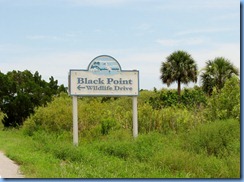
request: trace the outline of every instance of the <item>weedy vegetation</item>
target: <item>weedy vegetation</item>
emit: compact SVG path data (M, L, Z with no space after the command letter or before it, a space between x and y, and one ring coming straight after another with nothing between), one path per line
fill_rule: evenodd
M132 136L132 99L128 97L116 98L88 97L79 99L79 114L79 146L74 146L72 142L72 99L66 93L62 93L58 96L54 96L52 101L43 106L37 107L34 113L25 120L23 126L18 129L5 128L1 127L0 136L0 149L9 157L17 162L26 177L35 178L240 178L240 91L239 80L231 77L220 92L214 91L211 96L205 95L199 87L184 89L181 93L180 101L176 90L167 90L141 91L138 100L138 112L139 136L135 140ZM4 115L0 111L0 120Z

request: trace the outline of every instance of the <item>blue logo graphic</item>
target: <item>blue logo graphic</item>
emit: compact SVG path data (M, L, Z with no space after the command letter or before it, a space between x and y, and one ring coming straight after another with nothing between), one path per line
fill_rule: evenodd
M121 72L121 68L118 62L113 57L105 55L104 55L96 57L92 60L88 67L88 71L89 71L95 74L100 75L113 75L117 74Z

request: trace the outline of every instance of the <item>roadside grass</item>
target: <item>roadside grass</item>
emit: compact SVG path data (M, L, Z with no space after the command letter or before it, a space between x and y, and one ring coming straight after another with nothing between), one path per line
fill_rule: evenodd
M140 134L137 139L133 139L131 135L131 131L125 129L112 131L108 134L87 140L81 137L78 148L72 145L72 134L67 132L57 134L44 132L40 131L34 132L32 136L25 135L22 130L12 130L0 131L0 149L9 157L20 164L21 170L27 178L240 178L240 124L238 120L230 119L201 125L187 132L173 133L164 134L156 132L151 132L147 134Z
M21 131L16 129L10 129L12 130L1 131L0 134L0 150L2 151L10 158L20 165L20 169L24 176L29 178L44 177L49 173L49 169L53 171L53 175L55 176L55 170L58 163L58 160L53 157L52 154L44 153L41 151L37 150L36 146L36 142L30 137L23 135Z

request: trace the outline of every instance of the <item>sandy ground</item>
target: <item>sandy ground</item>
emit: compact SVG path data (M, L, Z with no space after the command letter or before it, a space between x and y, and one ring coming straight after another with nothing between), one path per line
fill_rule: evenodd
M13 162L15 161L13 161L8 158L1 152L0 153L0 178L24 178L24 176L20 173L19 168L19 166L18 165Z

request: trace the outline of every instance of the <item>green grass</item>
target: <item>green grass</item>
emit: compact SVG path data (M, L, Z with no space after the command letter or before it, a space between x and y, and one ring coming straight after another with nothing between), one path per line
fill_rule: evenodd
M146 134L139 134L138 139L133 139L130 131L124 130L111 131L108 135L98 137L91 140L80 138L79 147L72 146L72 133L53 134L39 131L30 136L24 135L22 130L12 130L0 131L0 150L6 153L12 159L20 164L20 168L26 177L39 178L240 178L240 123L236 120L223 120L200 126L188 132L175 133L164 134L153 132Z

